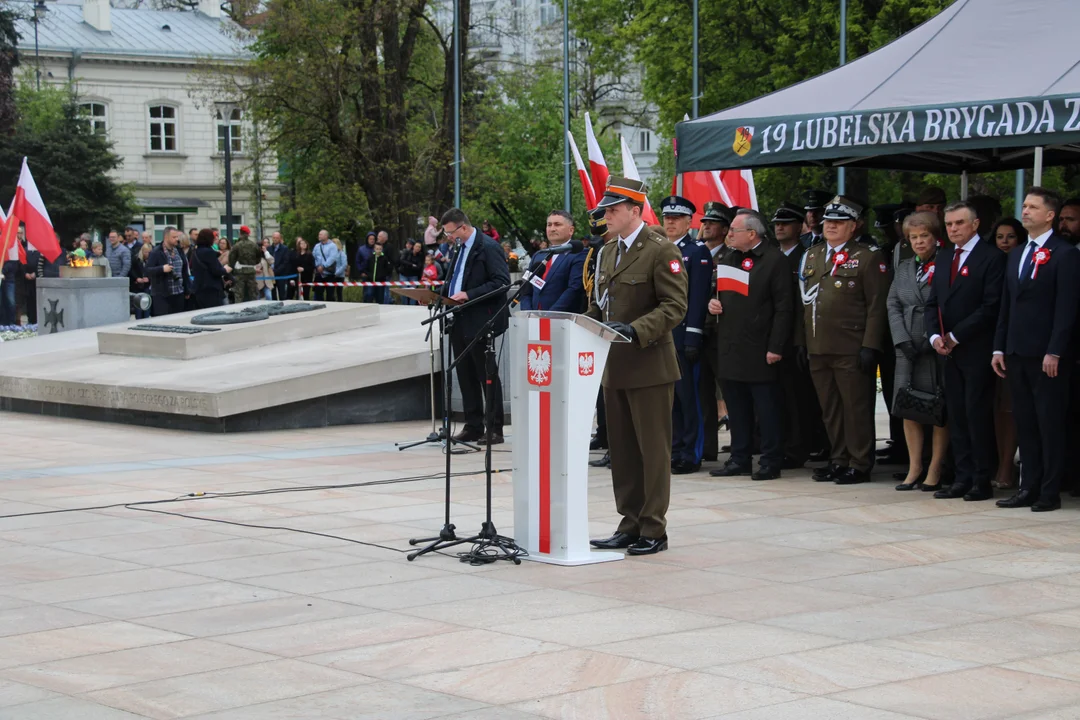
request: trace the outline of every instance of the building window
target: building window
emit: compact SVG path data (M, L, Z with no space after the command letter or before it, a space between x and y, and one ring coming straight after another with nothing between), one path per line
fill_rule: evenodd
M651 133L647 130L643 130L639 132L639 152L651 152Z
M160 244L163 239L163 232L165 227L171 226L182 231L184 230L184 216L181 214L165 213L167 214L156 214L153 216L154 220L154 236L155 244Z
M107 135L108 127L108 114L106 104L97 102L88 102L79 104L79 109L80 115L84 117L92 131L98 135Z
M561 20L561 5L556 4L553 0L540 0L540 24L543 26L551 25Z
M169 105L157 105L149 108L149 122L150 150L154 152L174 152L178 151L177 142L177 108Z
M216 113L217 131L217 152L224 155L225 147L226 126L230 127L231 153L235 155L243 153L242 110L236 107L231 114L230 120L227 124L222 120L220 112Z
M239 229L243 223L243 216L239 214L234 214L232 217L232 234L230 238L232 240L236 240L239 236ZM227 224L228 216L223 214L219 216L220 232L221 236L227 236Z

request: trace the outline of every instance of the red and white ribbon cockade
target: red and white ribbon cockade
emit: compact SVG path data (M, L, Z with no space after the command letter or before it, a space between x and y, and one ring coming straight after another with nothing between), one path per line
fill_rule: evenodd
M748 271L752 270L754 263L752 258L747 258L743 260L741 265L743 270Z
M833 262L833 267L831 270L830 275L835 275L836 269L848 261L849 257L847 252L843 250L835 254Z
M1040 266L1047 263L1049 260L1052 252L1046 248L1040 248L1034 253L1033 262L1034 264L1031 277L1032 281L1036 278Z

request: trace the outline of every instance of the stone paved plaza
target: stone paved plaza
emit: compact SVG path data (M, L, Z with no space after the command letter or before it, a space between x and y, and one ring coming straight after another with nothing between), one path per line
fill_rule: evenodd
M807 470L770 482L709 478L706 472L675 478L669 519L671 550L653 557L570 569L527 563L472 567L438 554L406 562L407 540L441 526L441 479L423 479L355 487L220 497L213 494L429 477L442 471L444 457L435 445L397 452L393 442L425 437L429 423L215 436L0 413L0 515L121 504L111 508L0 519L0 718L7 720L119 720L125 718L267 720L282 718L516 720L547 718L601 719L872 720L1026 718L1076 720L1080 712L1080 502L1045 515L894 491L886 468L873 484L849 487L810 482ZM463 530L476 531L484 514L482 474L455 479L454 521ZM594 535L608 534L616 522L607 471L592 471L590 511ZM495 521L501 532L511 532L511 477L504 471L495 476ZM172 499L192 492L208 497L129 510L124 503ZM455 456L455 470L478 471L481 455ZM510 468L509 443L494 454L496 468ZM289 531L285 527L323 533L390 548ZM146 510L198 515L201 521ZM270 526L261 530L212 520Z

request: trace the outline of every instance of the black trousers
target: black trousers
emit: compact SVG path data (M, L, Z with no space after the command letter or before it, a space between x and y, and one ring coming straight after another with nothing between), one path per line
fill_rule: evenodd
M276 280L275 284L277 295L277 300L282 301L287 299L291 299L291 291L288 280Z
M1064 481L1069 489L1075 493L1080 487L1080 377L1076 374L1080 369L1077 365L1073 365L1073 376L1069 384L1069 405L1067 413L1067 467Z
M24 282L24 299L28 322L30 324L37 324L37 309L36 286L36 280L30 281L29 280Z
M808 365L802 366L796 361L794 349L790 349L779 363L780 385L784 404L783 431L785 457L799 463L805 463L811 454L828 448L829 444L822 417L821 409L810 373Z
M718 393L716 373L719 358L715 332L706 331L702 346L702 356L699 363L700 373L698 386L699 404L703 420L703 458L716 459L719 451L718 434L719 430Z
M485 365L485 343L483 339L479 340L467 354L462 355L471 340L459 332L453 332L450 339L455 359L461 358L456 368L458 383L462 397L466 430L481 433L485 431L485 397L490 388L491 400L494 406L494 418L491 429L493 434L498 435L503 433L504 417L502 390L497 365L493 367L491 386L487 384Z
M893 414L891 400L894 396L894 389L896 366L896 357L894 352L889 350L881 354L881 359L879 365L883 396L890 400L886 403L889 414L889 439L893 441L891 448L894 452L906 453L906 441L903 429L903 418ZM893 348L891 335L886 338L887 342L886 348Z
M156 317L177 313L184 312L186 299L183 293L172 295L156 295L152 297L151 316Z
M596 415L597 419L596 438L606 446L608 443L608 439L606 409L603 386L599 391L596 406Z
M1022 462L1021 489L1028 491L1042 501L1051 503L1058 499L1065 470L1067 431L1066 425L1073 363L1067 360L1060 361L1057 378L1050 378L1042 370L1042 357L1023 357L1013 354L1006 357L1006 376L1012 392L1013 410Z
M701 362L692 363L687 360L681 348L676 350L682 378L675 382L672 416L673 422L672 447L672 462L682 462L695 465L702 461L704 435L702 425L702 414L699 405L699 395L698 388Z
M946 400L947 419L955 466L955 481L962 488L974 488L989 490L991 479L996 463L996 440L993 409L995 375L989 363L976 363L970 366L962 366L950 358L944 362L944 388Z
M728 408L731 442L730 460L743 465L751 464L755 418L760 431L761 445L760 466L780 469L783 459L783 446L782 395L779 383L749 383L721 379L721 389Z

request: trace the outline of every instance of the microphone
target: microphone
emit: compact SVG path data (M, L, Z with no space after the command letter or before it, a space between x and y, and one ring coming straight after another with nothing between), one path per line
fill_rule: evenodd
M545 253L548 255L552 255L568 253L576 253L581 251L585 248L583 244L580 240L572 239L567 242L550 248L546 251L542 251L536 255L539 255Z

